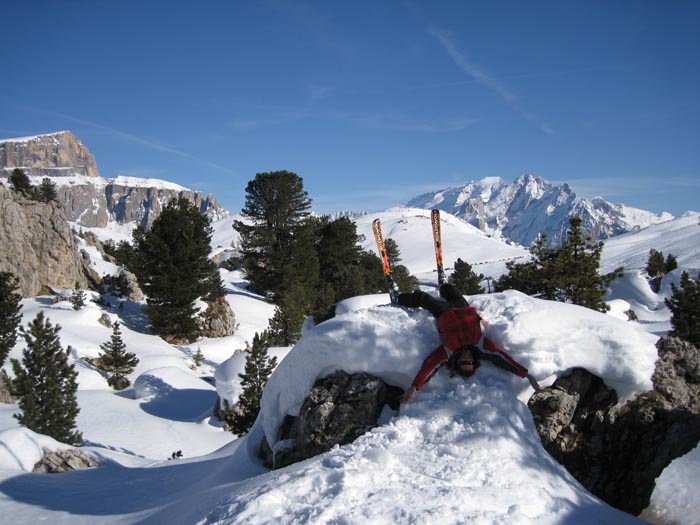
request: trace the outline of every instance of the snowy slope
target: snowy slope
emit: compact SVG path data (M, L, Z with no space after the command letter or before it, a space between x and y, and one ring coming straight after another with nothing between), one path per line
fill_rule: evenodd
M356 524L431 523L552 523L639 523L635 519L609 507L587 493L542 448L523 399L529 395L528 382L485 364L469 383L440 373L398 414L386 413L387 423L366 434L352 444L275 472L265 473L255 456L263 431L273 440L281 417L295 410L314 378L336 369L371 371L398 385L406 386L425 355L437 341L433 319L428 314L380 304L384 296L372 296L340 307L345 313L310 330L281 363L265 391L261 416L250 434L209 456L175 462L141 463L141 468L124 470L116 464L63 476L17 475L11 471L0 471L0 512L13 517L13 523L32 523L49 518L54 524L113 523L233 524L336 523ZM633 391L647 388L655 353L652 339L617 319L568 305L539 301L514 292L471 298L492 324L492 337L501 342L539 378L549 381L553 373L577 365L588 366L611 382ZM144 440L175 442L174 437L145 428ZM84 431L95 434L86 421ZM558 324L546 321L554 316ZM69 497L79 491L81 498Z
M628 269L642 269L646 267L649 252L652 248L662 252L666 256L672 254L677 257L679 267L696 272L700 270L700 212L688 212L681 217L637 231L622 235L606 240L601 262L601 272L610 272L620 265Z
M384 237L397 241L401 256L401 263L422 281L436 283L437 279L430 214L427 209L398 207L379 213L366 215L355 219L358 233L365 236L363 249L378 253L371 226L374 219L380 218ZM441 228L443 243L443 256L444 266L448 275L453 269L455 261L460 258L472 265L475 272L497 277L505 271L505 263L510 260L526 257L530 252L519 247L511 246L491 237L462 220L444 211L441 215Z
M531 392L527 382L485 364L468 383L440 372L399 414L386 410L384 424L348 445L276 472L268 472L254 455L264 432L273 443L281 417L296 410L313 380L340 367L348 371L367 370L401 386L408 385L425 355L438 343L434 321L426 313L389 306L387 294L354 298L339 304L337 317L307 331L295 349L272 349L282 361L265 392L262 414L249 436L235 440L210 414L217 393L235 399L244 359L240 352L256 333L264 329L275 308L248 291L241 272L221 272L240 328L232 337L173 347L148 333L137 303L105 309L92 303L77 313L66 303L52 304L47 297L23 301L24 324L40 310L61 327L61 344L75 347L71 359L79 368L79 428L85 436L88 451L102 460L101 468L55 476L28 474L42 447L56 448L54 441L19 428L12 416L17 405L0 405L0 515L10 523L98 524L227 524L306 523L311 524L420 523L539 524L641 523L592 497L543 451L524 402ZM670 276L660 294L653 294L640 274L631 271L611 298L616 307L610 316L569 305L536 300L515 292L470 297L492 326L492 334L545 385L572 366L586 366L625 396L649 388L657 335L668 329L668 312L658 306L675 275ZM428 211L399 208L357 219L359 231L367 236L365 248L376 250L369 226L375 217L381 218L385 235L396 239L409 270L434 283L434 257ZM508 257L521 257L528 253L495 241L449 214L442 214L446 266L460 256L484 274L496 273ZM649 511L687 525L700 523L699 487L690 481L700 453L697 449L663 473ZM136 387L118 394L110 390L101 374L77 358L96 355L111 332L96 321L105 311L112 320L120 319L126 347L142 360L130 378ZM653 243L674 237L678 244L653 245L695 269L696 236L676 233L688 226L680 218L654 237L646 230L634 234ZM217 223L214 247L229 247L234 236L229 219ZM649 251L635 246L634 237L616 251L612 266ZM623 307L641 308L639 322L624 322ZM206 355L204 365L193 370L192 355L199 349ZM183 450L183 460L166 461L176 450ZM22 343L11 355L20 358Z

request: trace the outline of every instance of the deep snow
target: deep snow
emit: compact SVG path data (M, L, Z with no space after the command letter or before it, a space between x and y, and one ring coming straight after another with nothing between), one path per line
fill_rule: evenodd
M64 446L18 426L12 415L17 405L0 405L0 514L13 523L35 523L49 520L56 524L227 523L472 523L489 524L512 523L639 523L637 519L617 511L590 495L543 451L524 402L532 391L526 381L485 364L469 382L439 373L398 415L387 409L382 424L353 443L279 471L268 472L254 455L263 432L273 444L282 416L295 412L313 380L337 368L371 371L392 383L407 387L426 354L438 343L434 322L428 314L388 305L387 294L354 298L339 304L337 317L307 330L295 349L271 349L282 361L266 388L261 416L248 437L237 439L210 416L217 392L234 401L240 390L235 377L243 368L245 343L265 327L275 308L248 291L240 272L221 272L240 328L235 336L174 347L149 334L138 304L125 303L123 308L103 309L92 303L77 313L66 303L52 304L47 297L23 301L24 324L40 310L61 327L61 344L73 346L80 379L78 427L88 444L83 449L102 459L101 468L61 475L28 474L42 447L55 448ZM531 370L543 386L572 366L587 366L626 396L648 388L655 355L654 341L670 327L663 299L676 275L668 276L661 294L652 294L639 271L634 269L612 291L613 312L605 315L570 305L540 301L515 292L470 297L491 325L491 336ZM700 524L699 487L688 476L698 465L698 448L665 471L652 500L653 511L670 521ZM427 284L432 278L433 256L427 214L399 208L377 216L398 241L407 266ZM458 256L471 263L484 262L485 274L493 276L506 258L526 256L522 250L500 244L444 213L445 261L449 267ZM102 374L77 358L96 355L112 331L96 322L105 310L112 320L120 319L126 347L142 360L130 378L135 386L120 394L110 391ZM685 267L700 268L694 252L700 244L700 228L678 236L672 226L686 228L683 217L665 225L656 236L640 231L639 244L630 239L602 264L622 265L670 238L680 239L662 251L682 255ZM218 223L215 247L225 247L234 237L229 218ZM192 357L199 348L205 354L205 363L195 370ZM629 322L624 312L631 307L640 317L638 322ZM181 449L185 459L168 462L167 457ZM19 359L23 344L18 344L11 356ZM111 267L98 265L103 273Z

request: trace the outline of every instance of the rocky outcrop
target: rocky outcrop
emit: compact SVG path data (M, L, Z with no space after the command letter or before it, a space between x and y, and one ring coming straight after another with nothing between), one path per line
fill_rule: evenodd
M386 403L398 410L398 398L404 390L397 387L388 385L378 377L365 373L349 374L342 371L337 371L331 375L317 381L301 408L298 418L288 417L282 426L280 439L277 443L273 452L263 437L261 455L269 468L281 468L295 462L326 452L336 445L343 445L349 443L368 430L376 426L380 415Z
M229 304L224 297L220 297L212 301L207 301L207 309L200 318L200 336L210 338L224 337L234 335L236 323L236 318Z
M698 392L698 361L700 352L690 345L674 338L664 337L657 344L660 356L653 379L654 389L620 406L616 393L605 385L602 380L584 369L576 369L532 397L528 404L545 449L561 463L592 493L614 506L636 515L648 506L656 479L670 462L692 450L700 440L700 416Z
M16 402L16 399L12 396L11 391L10 379L4 369L0 369L0 403L6 404L10 404Z
M218 202L213 195L205 195L201 192L182 189L128 185L120 182L119 178L104 187L105 207L110 217L118 223L136 223L148 229L167 203L172 199L185 199L194 204L200 212L209 216L213 221L230 215Z
M115 295L123 297L129 301L139 302L144 300L145 296L140 287L137 279L135 275L127 270L122 268L118 275L106 275L102 280L102 293L111 293Z
M42 203L24 198L4 187L0 187L0 271L9 271L16 275L19 280L21 294L26 297L47 294L53 289L73 289L76 283L82 288L94 287L99 279L89 266L89 259L86 254L79 252L70 227L62 210L52 203Z
M658 341L657 346L659 356L652 379L654 389L658 392L674 406L683 406L696 413L700 413L700 351L691 344L678 338L666 336Z
M41 460L34 465L33 473L60 473L89 468L97 467L98 463L89 455L80 451L73 449L63 449L53 451L43 447L43 456Z
M11 139L0 142L0 167L6 171L10 171L15 168L21 168L28 176L57 177L79 175L98 178L99 174L94 157L82 143L69 130L60 132L30 137Z
M212 195L205 194L162 181L122 177L108 179L100 177L94 158L87 149L72 133L65 131L41 136L7 140L0 143L0 172L8 177L14 168L21 168L37 185L42 177L51 177L56 184L57 199L61 204L68 220L85 227L105 228L110 220L120 223L134 223L149 228L164 206L172 199L184 198L196 205L200 210L214 221L230 215Z

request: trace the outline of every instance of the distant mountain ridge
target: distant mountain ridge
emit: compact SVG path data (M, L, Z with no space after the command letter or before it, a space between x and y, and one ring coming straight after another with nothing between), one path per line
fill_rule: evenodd
M675 217L666 212L658 214L618 204L612 204L599 197L589 199L577 196L569 184L554 185L542 178L527 173L517 178L511 185L498 177L490 177L461 186L423 194L412 199L407 203L408 207L431 209L438 208L459 217L488 234L504 240L510 240L527 247L542 234L546 234L551 245L559 244L566 233L571 216L581 216L583 230L594 239L604 239L670 220Z
M186 198L215 221L231 214L212 196L161 180L119 176L113 179L100 177L94 157L82 143L69 130L44 135L0 140L0 176L8 177L15 168L20 168L28 175L34 184L38 184L43 177L48 177L56 184L58 197L68 220L82 226L104 228L110 221L122 224L135 223L148 228L166 203L173 198Z

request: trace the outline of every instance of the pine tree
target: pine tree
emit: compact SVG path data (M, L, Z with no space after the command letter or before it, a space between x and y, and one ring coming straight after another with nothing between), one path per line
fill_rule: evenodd
M121 390L128 387L131 383L125 376L131 373L138 364L139 360L134 353L127 352L125 343L123 341L120 329L120 324L116 321L112 326L113 330L110 341L100 345L102 352L98 356L105 370L112 371L107 383L116 390Z
M133 234L134 250L129 263L147 297L147 306L144 310L149 318L151 326L157 334L180 340L192 341L196 338L198 331L195 315L195 299L220 294L223 289L216 267L209 258L212 230L209 217L200 213L195 205L184 199L172 199L155 220L149 232L138 226Z
M17 340L17 332L21 318L21 304L20 306L21 295L15 292L20 284L18 280L11 272L0 272L0 367L2 367L9 353L15 345Z
M82 435L75 430L77 415L79 411L76 395L77 387L75 365L68 365L68 356L71 351L70 345L66 350L62 349L58 335L60 325L52 326L49 320L45 318L43 312L39 312L36 317L28 326L28 330L20 329L27 346L23 353L22 363L15 359L11 359L15 377L12 383L13 390L19 398L19 407L23 413L14 415L21 424L36 432L50 436L59 441L70 444L78 444L82 439Z
M202 351L200 347L198 347L196 352L193 356L193 360L195 368L197 368L201 366L205 359L205 356Z
M231 418L231 430L234 434L243 435L249 431L256 419L260 409L260 402L265 384L277 364L276 357L269 357L268 352L269 345L266 333L260 334L255 333L252 345L247 347L244 373L240 374L242 391L237 405Z
M16 167L12 172L9 179L10 184L12 189L17 192L24 194L26 196L31 196L34 189L31 183L29 178L24 171Z
M273 344L279 346L290 346L295 344L300 339L302 326L305 318L310 315L314 306L313 301L313 292L300 284L295 284L288 290L283 292L279 300L279 304L276 308L273 316L270 320L269 327L269 331L266 335L267 340Z
M660 288L662 278L666 272L666 262L663 253L652 248L649 253L649 256L647 262L646 271L651 281L651 286L653 291L658 292Z
M496 290L501 291L512 289L518 290L526 294L554 301L556 289L554 283L554 267L553 262L556 257L557 251L547 246L547 236L543 235L534 242L530 248L532 260L525 263L519 263L515 261L507 261L506 266L508 273L501 276L495 283Z
M47 177L45 177L39 186L36 190L37 196L42 202L48 203L52 201L56 201L58 197L56 189L56 184Z
M673 255L669 253L670 254L666 257L665 264L665 273L669 273L678 268L678 263L677 258Z
M71 295L70 301L72 305L74 310L79 310L83 308L86 304L85 300L87 295L79 288L79 283L76 281L74 289Z
M473 270L471 265L460 258L458 258L454 266L454 270L449 278L449 282L455 285L462 295L475 295L484 293L484 290L480 283L484 278L484 274L476 274Z
M419 282L417 278L411 275L407 267L403 265L399 264L401 260L398 244L392 238L387 238L385 241L385 248L387 252L387 256L392 269L392 273L394 280L401 291L406 292L410 292L417 289Z
M557 290L557 299L563 302L568 302L606 313L610 307L604 300L611 282L623 273L621 267L611 274L602 276L598 274L598 270L604 244L600 242L593 242L590 237L584 238L580 217L572 217L566 239L558 253L554 263L556 276L555 283Z
M603 312L610 308L603 299L612 280L622 275L623 269L619 268L610 274L604 275L597 274L603 247L603 242L594 243L590 238L584 238L580 217L572 217L566 239L559 249L547 248L546 236L542 236L530 249L532 260L526 263L507 262L509 273L501 277L496 284L497 290L516 289L528 294L546 299L572 303Z
M662 276L666 273L666 264L663 253L652 248L649 253L649 256L647 262L646 271L650 278L654 279L654 278Z
M294 281L289 274L304 270L303 257L297 256L298 242L304 234L308 240L308 229L310 225L306 220L311 203L307 193L303 188L303 180L297 174L285 171L259 173L247 184L245 205L241 213L244 220L234 222L233 227L241 235L241 251L243 255L243 262L252 290L262 294L268 294L274 297ZM307 243L305 251L307 255L312 256ZM312 263L305 268L313 267Z
M689 273L685 271L681 274L680 289L672 283L672 297L669 299L665 299L665 303L672 313L671 322L673 329L670 334L688 341L700 349L700 286L697 281L690 278Z

